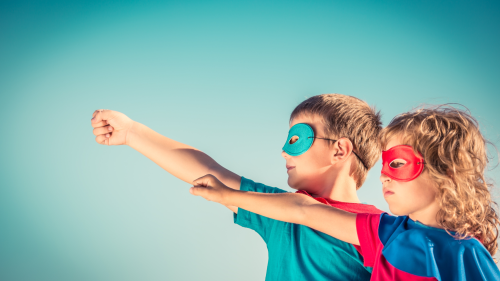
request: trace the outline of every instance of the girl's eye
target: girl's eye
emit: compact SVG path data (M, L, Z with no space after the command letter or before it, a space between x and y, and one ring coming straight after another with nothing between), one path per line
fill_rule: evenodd
M395 169L399 168L403 166L407 163L405 160L401 159L396 159L392 161L389 165L391 168L395 168Z
M293 144L300 138L297 136L292 136L294 137L290 138L289 143L289 144Z

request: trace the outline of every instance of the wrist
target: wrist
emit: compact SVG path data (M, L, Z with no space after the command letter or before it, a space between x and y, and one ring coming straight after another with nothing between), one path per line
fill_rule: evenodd
M238 194L239 190L235 190L230 188L225 192L224 192L222 197L223 205L237 206L235 200L235 198Z
M132 123L129 129L128 130L125 141L125 144L129 146L133 147L137 140L140 138L141 134L141 124L135 121L132 121Z

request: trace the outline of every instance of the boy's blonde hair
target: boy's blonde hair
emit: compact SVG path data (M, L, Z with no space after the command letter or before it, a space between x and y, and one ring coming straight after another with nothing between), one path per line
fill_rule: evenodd
M315 114L321 117L323 121L326 135L327 134L326 138L332 138L336 139L344 137L349 139L352 143L355 151L364 164L358 159L355 163L350 175L355 179L357 189L359 189L365 180L369 169L371 169L379 158L381 149L378 139L378 135L382 128L380 118L380 113L363 101L355 97L338 94L323 94L308 98L296 107L293 111L290 118L290 122L297 116L303 113L311 114Z
M431 177L437 183L440 202L440 209L437 214L437 221L445 230L455 232L455 237L461 239L472 236L480 240L492 256L497 250L498 226L500 222L489 191L492 185L486 182L484 174L488 161L486 150L486 144L488 143L480 132L477 120L472 117L468 111L460 110L448 105L442 105L434 107L424 107L396 116L387 127L382 130L380 137L382 148L385 148L390 139L398 136L402 138L403 143L411 146L423 155L425 166Z

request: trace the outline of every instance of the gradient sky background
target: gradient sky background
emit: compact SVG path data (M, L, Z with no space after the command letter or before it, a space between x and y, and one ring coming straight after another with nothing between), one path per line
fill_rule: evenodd
M264 280L268 250L258 234L233 224L231 212L221 206L190 195L187 184L175 178L129 147L105 147L95 143L90 122L92 112L100 107L117 110L169 137L200 149L237 174L269 185L287 189L285 162L280 153L287 135L289 114L298 103L313 95L333 92L356 96L382 110L385 126L395 115L422 104L463 103L480 122L485 135L500 148L500 5L497 1L233 1L0 1L0 114L3 132L0 142L0 279L8 281L69 280ZM380 162L373 169L359 195L361 200L387 210L378 178ZM499 167L488 172L489 177L500 183Z

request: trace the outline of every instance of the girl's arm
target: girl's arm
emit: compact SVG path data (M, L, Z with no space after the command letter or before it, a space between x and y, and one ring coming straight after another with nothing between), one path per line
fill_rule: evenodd
M227 205L236 206L251 212L270 218L282 221L304 225L327 234L350 244L359 245L359 242L356 229L356 214L350 213L321 203L308 196L302 194L288 193L281 193L275 194L248 192L232 189L224 185L214 175L207 175L194 181L194 186L189 190L194 195L201 196L208 200Z

